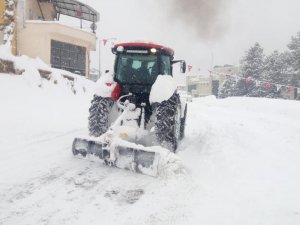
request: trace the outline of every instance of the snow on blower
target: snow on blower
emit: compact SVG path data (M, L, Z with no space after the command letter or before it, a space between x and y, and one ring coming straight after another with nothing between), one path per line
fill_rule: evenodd
M85 156L89 154L94 155L103 160L107 165L125 169L153 176L157 176L168 168L173 169L180 169L180 165L178 157L174 154L178 146L178 142L184 137L184 133L187 110L186 101L178 94L177 89L172 76L172 68L174 63L180 62L181 73L185 73L186 67L185 61L181 60L173 60L174 51L164 46L150 43L123 43L114 45L112 51L116 56L113 75L108 72L100 77L96 85L96 91L89 110L89 131L90 137L85 138L79 137L74 139L72 150L74 155L80 155Z

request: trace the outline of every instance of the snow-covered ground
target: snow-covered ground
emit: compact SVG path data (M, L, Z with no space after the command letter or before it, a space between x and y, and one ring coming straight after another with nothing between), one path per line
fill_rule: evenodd
M180 144L178 154L185 166L187 173L164 177L155 178L105 166L101 161L91 157L86 159L74 157L71 152L71 146L74 136L87 135L87 120L89 103L91 99L91 92L78 92L74 95L67 84L55 85L44 80L40 89L29 77L0 74L0 225L51 224L70 224L74 225L89 224L176 224L237 225L243 224L284 225L300 225L300 102L280 100L248 98L231 98L219 100L212 97L194 99L188 106L188 115L185 139Z

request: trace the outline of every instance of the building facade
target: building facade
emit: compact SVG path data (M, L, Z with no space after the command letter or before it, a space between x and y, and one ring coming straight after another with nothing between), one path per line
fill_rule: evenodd
M18 0L15 10L16 13L15 22L16 43L11 47L15 50L15 55L27 55L33 58L38 57L52 67L62 69L85 76L89 78L90 51L96 51L96 45L95 24L99 19L99 13L87 5L75 0ZM91 31L87 31L76 27L72 27L64 24L59 21L60 15L74 17L81 21L84 20L91 22Z
M194 97L200 97L207 96L212 94L212 80L210 76L198 75L188 75L186 79L187 84L186 85L188 94L193 96Z
M188 75L186 80L187 92L194 97L201 97L205 96L212 95L218 96L219 88L225 80L227 75L235 75L239 73L239 67L227 65L223 66L217 66L212 69L214 70L211 70L209 75L194 74L190 74Z

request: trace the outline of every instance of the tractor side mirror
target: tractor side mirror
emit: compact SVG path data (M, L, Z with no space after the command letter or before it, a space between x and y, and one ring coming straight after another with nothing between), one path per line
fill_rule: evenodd
M186 71L186 62L184 61L180 61L180 71L181 73L185 73Z
M172 65L176 63L180 62L180 71L181 73L185 73L186 71L186 62L183 60L173 60L175 61L171 61L171 63Z

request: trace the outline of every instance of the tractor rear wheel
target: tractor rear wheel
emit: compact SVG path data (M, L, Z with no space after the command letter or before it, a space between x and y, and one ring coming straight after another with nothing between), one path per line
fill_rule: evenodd
M181 127L180 129L181 123L181 106L180 99L178 94L174 93L169 99L159 103L156 109L156 120L155 124L156 138L161 145L169 149L174 152L176 151L179 138L180 140Z
M109 124L109 114L112 108L114 102L111 98L98 96L94 95L94 97L92 101L91 100L91 105L89 109L89 116L88 121L89 121L88 125L89 133L91 136L98 137L107 131Z
M182 140L184 138L185 134L185 126L186 122L187 110L187 105L185 105L185 108L183 117L181 118L180 133L180 140Z

